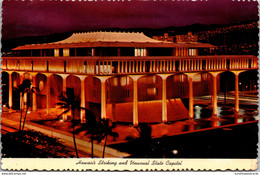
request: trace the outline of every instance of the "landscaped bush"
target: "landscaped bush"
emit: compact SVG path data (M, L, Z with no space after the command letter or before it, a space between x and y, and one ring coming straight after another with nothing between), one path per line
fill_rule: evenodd
M65 146L56 138L48 136L39 132L34 131L30 130L25 130L27 131L21 131L11 132L4 135L2 135L2 157L6 157L27 158L33 158L37 157L41 158L54 157L64 157L69 152Z

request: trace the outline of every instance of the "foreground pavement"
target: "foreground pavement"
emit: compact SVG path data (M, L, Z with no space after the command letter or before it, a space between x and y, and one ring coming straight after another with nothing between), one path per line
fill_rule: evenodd
M35 130L36 131L41 132L49 136L59 138L62 143L63 141L63 144L73 148L74 147L73 142L72 134L68 132L66 132L52 128L27 121L25 124L25 129ZM9 118L7 117L11 115L6 115L6 113L2 113L1 118L1 125L6 126L7 126L18 129L19 127L19 121L17 121L17 117ZM91 153L91 142L82 139L78 136L76 134L76 141L78 150L86 153L90 155ZM130 154L118 151L118 150L108 147L106 147L105 157L128 157ZM94 157L102 157L103 149L103 145L101 144L94 143Z
M257 118L258 111L253 106L251 109L241 110L242 114L234 114L232 111L232 107L226 106L222 107L222 111L225 115L220 114L220 117L202 118L202 113L196 109L202 109L207 112L209 109L205 102L210 102L208 98L204 99L201 107L195 105L195 118L191 120L182 120L164 124L165 123L149 124L151 131L151 139L169 138L173 136L187 137L184 135L205 132L221 129L258 122L258 116ZM73 148L72 130L70 126L71 122L60 121L55 119L57 115L54 114L50 115L46 115L43 111L39 111L36 113L29 113L26 122L25 128L35 130L46 134L50 136L59 138L66 145ZM118 138L108 137L105 157L131 157L133 152L126 149L121 149L120 147L139 138L140 134L135 127L130 124L117 123L113 131L119 134ZM20 115L19 111L2 112L2 125L18 128ZM83 134L85 133L80 133L76 135L76 140L79 150L89 154L91 153L91 143L88 137ZM94 144L94 153L95 157L101 157L103 149L103 142ZM202 99L196 99L195 103L199 104ZM197 111L199 115L196 114Z

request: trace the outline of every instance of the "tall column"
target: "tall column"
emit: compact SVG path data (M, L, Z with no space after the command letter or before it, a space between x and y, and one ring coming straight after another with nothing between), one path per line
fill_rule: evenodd
M189 117L190 119L194 118L194 112L193 105L194 107L193 102L193 76L196 74L192 73L187 73L188 78L189 90Z
M86 77L87 76L77 76L80 78L81 82L81 99L80 97L81 103L81 107L83 108L87 107L85 105L85 81L84 81ZM85 110L81 110L80 113L80 115L81 123L85 123L85 116L84 118L85 114Z
M213 93L212 100L213 114L215 117L217 114L217 75L213 75Z
M36 74L32 74L32 86L34 89L34 93L32 93L32 111L35 112L36 112L37 108L37 101L36 97L37 99L36 93L36 89L35 91L36 85Z
M137 81L135 78L133 81L133 125L137 126L138 124L138 86Z
M96 78L100 79L101 83L101 117L102 119L106 119L107 118L106 109L106 97L107 99L106 94L106 84L105 84L107 79L111 77L112 76L101 76L103 77L98 77Z
M239 111L239 74L244 71L232 71L235 75L235 112L238 113Z
M9 108L11 109L13 105L12 102L12 95L13 97L12 86L13 83L12 78L12 72L8 72L9 74Z
M239 110L239 75L237 72L235 75L235 112L237 112L238 114Z
M62 93L65 93L66 95L66 79L68 75L66 74L57 74L61 76L63 81L62 86ZM67 120L67 115L65 114L62 115L63 119L63 120ZM66 110L62 109L62 113L63 112Z
M22 93L20 93L20 109L22 110L24 106L23 102ZM23 82L23 78L24 79L23 75L20 74L20 86Z
M167 121L167 77L171 75L172 74L158 74L162 79L162 122L166 123Z
M105 120L106 116L106 94L105 81L101 81L101 118L104 118Z
M211 72L211 73L213 77L213 88L212 101L212 105L213 111L212 115L215 116L217 116L217 77L219 73L222 73L220 72Z
M46 113L49 114L50 114L50 108L51 110L50 103L50 97L51 99L50 92L50 74L46 74L47 79L46 80Z
M166 85L167 87L166 82L166 78L162 80L162 120L164 123L167 122L167 90Z
M136 126L137 126L139 121L138 120L138 79L142 76L138 75L131 75L133 76L129 76L133 79L133 125Z

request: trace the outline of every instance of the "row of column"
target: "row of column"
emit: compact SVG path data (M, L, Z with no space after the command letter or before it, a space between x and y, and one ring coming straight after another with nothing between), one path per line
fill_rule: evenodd
M167 122L167 77L171 75L172 74L158 74L162 79L162 122ZM130 76L133 80L133 123L134 125L138 125L138 88L137 83L138 79L142 76L137 75L135 76ZM194 102L193 91L193 78L196 73L185 73L188 77L189 91L189 117L191 120L194 116L194 105L193 100ZM213 111L212 116L217 116L217 76L222 72L211 72L211 73L213 77L213 88L212 101L212 105ZM239 74L244 71L232 71L235 75L235 112L238 113L239 111Z
M143 75L129 75L133 80L133 124L138 126L138 79ZM173 74L158 74L162 79L162 122L167 122L167 80L166 82L168 76ZM96 77L101 81L101 118L107 118L106 111L106 90L105 83L107 79L112 76L101 76ZM189 91L189 118L194 118L193 103L193 78L196 73L185 73L188 77ZM217 116L217 76L222 72L211 72L213 79L213 89L212 100L213 116ZM244 71L232 71L235 75L235 111L238 112L239 110L239 74ZM47 78L46 83L47 88L46 101L46 111L48 115L50 111L50 103L49 105L50 97L50 74L45 74ZM87 76L76 76L80 78L81 84L81 107L85 107L85 85L84 81ZM12 74L13 73L9 72L9 87L9 106L12 107ZM66 78L68 75L63 74L59 74L63 80L63 92L66 92ZM32 94L33 99L32 110L35 111L37 110L36 97L36 93ZM36 88L36 73L31 73L32 77L32 86ZM84 116L85 114L83 109L80 114L81 114L81 121L84 122ZM21 83L23 78L20 78Z

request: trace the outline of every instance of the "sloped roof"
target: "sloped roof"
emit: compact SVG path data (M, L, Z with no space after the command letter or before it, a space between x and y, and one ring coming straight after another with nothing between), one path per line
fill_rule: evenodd
M212 45L205 43L176 43L156 40L151 38L147 36L142 33L117 32L86 32L84 33L75 33L71 36L63 40L56 42L41 44L33 44L29 45L19 46L11 50L18 50L39 49L43 49L66 48L70 48L91 47L162 47L166 48L183 47L193 47L200 48L216 47Z
M86 32L84 33L74 33L73 35L66 39L58 42L53 43L55 44L59 44L74 43L93 42L141 42L158 43L162 43L162 41L160 41L150 38L142 33L136 33L116 32Z

